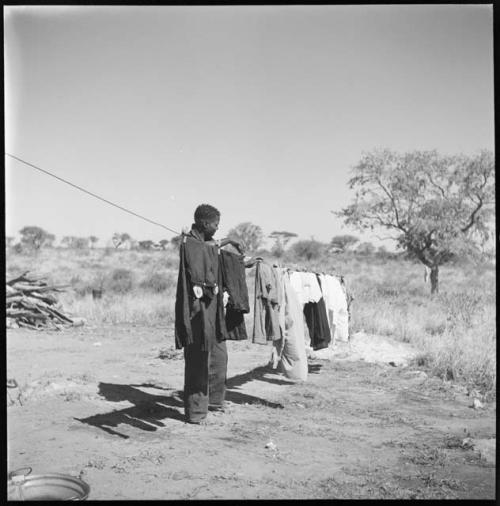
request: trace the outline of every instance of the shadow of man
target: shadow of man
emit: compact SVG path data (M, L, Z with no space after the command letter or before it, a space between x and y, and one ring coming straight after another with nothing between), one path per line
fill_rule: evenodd
M161 421L169 418L175 420L185 422L185 417L181 411L184 407L183 391L174 391L167 395L156 395L145 392L138 387L162 390L170 390L153 383L131 384L117 384L100 382L98 386L98 394L110 402L130 402L133 406L84 418L73 418L78 421L101 429L110 434L126 439L130 437L115 429L122 424L129 425L138 429L152 432L166 425ZM228 379L226 383L226 400L236 404L258 404L275 409L281 409L285 407L280 403L271 401L241 392L239 388L246 383L255 380L259 380L277 384L289 385L294 383L276 378L265 377L269 373L273 373L268 366L259 366L248 372Z
M143 387L165 389L153 384L126 385L100 382L98 388L98 393L107 400L113 402L121 402L126 401L132 403L134 406L120 410L91 416L83 419L75 418L75 420L97 427L111 434L127 439L129 436L112 429L123 423L145 431L156 431L158 427L164 427L163 420L168 418L184 422L184 417L178 409L184 406L178 391L174 392L170 396L149 394L135 387Z

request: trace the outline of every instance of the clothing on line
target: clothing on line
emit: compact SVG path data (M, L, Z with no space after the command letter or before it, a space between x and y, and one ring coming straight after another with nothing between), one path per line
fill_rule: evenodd
M264 344L270 341L281 338L280 320L279 313L279 304L278 281L276 275L270 265L259 261L256 266L255 285L254 327L252 341L253 343Z
M349 325L349 316L347 298L345 290L342 286L341 281L337 276L327 275L325 277L325 289L327 296L325 299L328 305L330 325L332 330L332 338L334 343L337 340L345 342L348 341L349 335L348 329Z
M308 367L306 349L304 339L305 335L304 330L304 317L301 303L290 282L290 276L283 268L281 272L285 299L285 306L286 310L285 321L285 331L283 337L279 342L279 367L288 379L307 381Z
M221 249L220 256L220 266L222 274L223 288L227 291L229 296L225 311L225 323L227 331L228 339L239 340L247 339L248 337L245 323L244 314L250 312L248 290L246 282L244 259L242 255L237 255Z
M315 350L326 348L331 340L330 328L327 315L325 303L322 296L317 302L307 302L304 306L304 315L305 315L311 341L311 347ZM317 277L318 287L319 285L319 280Z
M300 272L300 276L302 281L303 299L305 303L310 302L317 303L323 296L318 280L317 275L311 272Z

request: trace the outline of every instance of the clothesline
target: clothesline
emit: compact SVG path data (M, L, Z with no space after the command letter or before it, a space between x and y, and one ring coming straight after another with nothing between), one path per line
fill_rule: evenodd
M344 275L336 273L329 273L324 271L318 272L314 271L309 268L303 267L304 266L287 267L278 263L270 263L260 258L256 261L266 263L272 266L272 267L283 268L290 272L311 272L315 274L320 274L333 276L339 278L344 283Z

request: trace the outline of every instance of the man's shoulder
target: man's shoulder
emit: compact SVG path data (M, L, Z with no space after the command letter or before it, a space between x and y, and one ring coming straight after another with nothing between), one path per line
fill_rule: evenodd
M215 240L211 239L206 240L198 231L192 229L187 233L185 234L186 240L195 241L193 242L199 243L210 246L217 246L217 242Z

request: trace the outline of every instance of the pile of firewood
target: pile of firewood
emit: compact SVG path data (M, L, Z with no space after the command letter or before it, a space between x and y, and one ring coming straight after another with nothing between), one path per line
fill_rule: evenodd
M46 282L41 279L30 279L27 277L28 271L6 283L6 310L7 328L13 328L24 327L34 329L42 329L46 328L59 329L69 326L75 325L76 321L81 324L80 319L70 318L61 311L60 305L54 293L63 292L64 286L49 286Z

